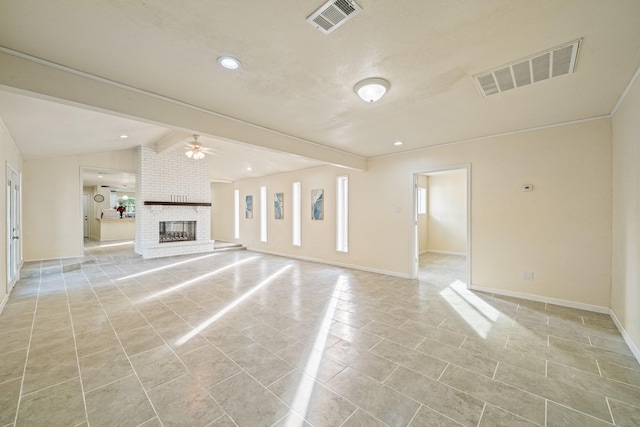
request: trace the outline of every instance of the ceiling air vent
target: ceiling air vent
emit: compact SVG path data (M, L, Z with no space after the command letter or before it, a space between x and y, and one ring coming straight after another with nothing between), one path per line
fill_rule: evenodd
M325 34L329 34L337 28L355 16L363 9L352 0L330 0L323 5L306 19L309 23Z
M529 57L495 69L472 76L484 97L534 83L574 72L580 39L536 54Z

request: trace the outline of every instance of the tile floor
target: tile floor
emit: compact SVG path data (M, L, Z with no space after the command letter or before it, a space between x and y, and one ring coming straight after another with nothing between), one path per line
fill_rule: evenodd
M106 264L84 264L81 269L26 278L18 283L0 318L0 426L163 426L473 426L640 426L640 367L607 315L467 291L464 283L464 258L440 255L424 256L420 280L409 280L244 251L235 251L151 260L132 259Z

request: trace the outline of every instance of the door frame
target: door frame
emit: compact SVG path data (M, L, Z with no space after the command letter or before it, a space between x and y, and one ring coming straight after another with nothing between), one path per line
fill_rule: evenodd
M20 239L22 235L22 198L21 193L22 185L21 181L22 177L21 172L17 172L8 162L5 162L5 190L7 191L5 203L6 227L5 231L6 233L6 289L7 295L11 292L16 283L19 279L21 266L23 261L22 250L22 243Z
M466 277L466 287L471 290L471 260L472 256L471 247L471 163L437 167L425 168L412 173L412 183L411 187L412 191L413 206L411 218L411 256L410 261L411 267L410 272L412 279L417 279L419 270L419 244L418 221L418 176L431 173L461 170L466 170L466 197L467 201L466 216Z
M83 218L83 238L87 238L91 237L91 225L90 221L91 213L90 194L83 192L82 196Z

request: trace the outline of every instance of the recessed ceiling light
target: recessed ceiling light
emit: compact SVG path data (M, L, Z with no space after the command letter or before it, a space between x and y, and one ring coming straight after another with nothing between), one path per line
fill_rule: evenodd
M403 145L403 141L395 141L393 144L396 146L400 146Z
M126 139L130 136L126 134L122 134L118 137L120 137L120 139Z
M246 169L247 171L251 171L253 169L251 167L247 167Z
M98 178L104 178L104 176L102 175L98 175Z
M367 102L374 102L382 98L390 86L388 81L380 78L368 78L357 83L354 89L355 91L361 99Z
M233 57L227 56L222 56L217 59L217 60L219 64L223 67L227 69L233 70L238 69L241 65L240 61L237 59Z

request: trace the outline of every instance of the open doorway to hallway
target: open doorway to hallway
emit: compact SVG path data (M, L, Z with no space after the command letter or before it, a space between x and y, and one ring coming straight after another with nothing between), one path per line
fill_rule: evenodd
M470 283L470 165L463 165L418 173L414 175L415 200L414 225L414 248L413 267L414 277L426 282L441 286L447 286L452 283L462 284L468 288Z

